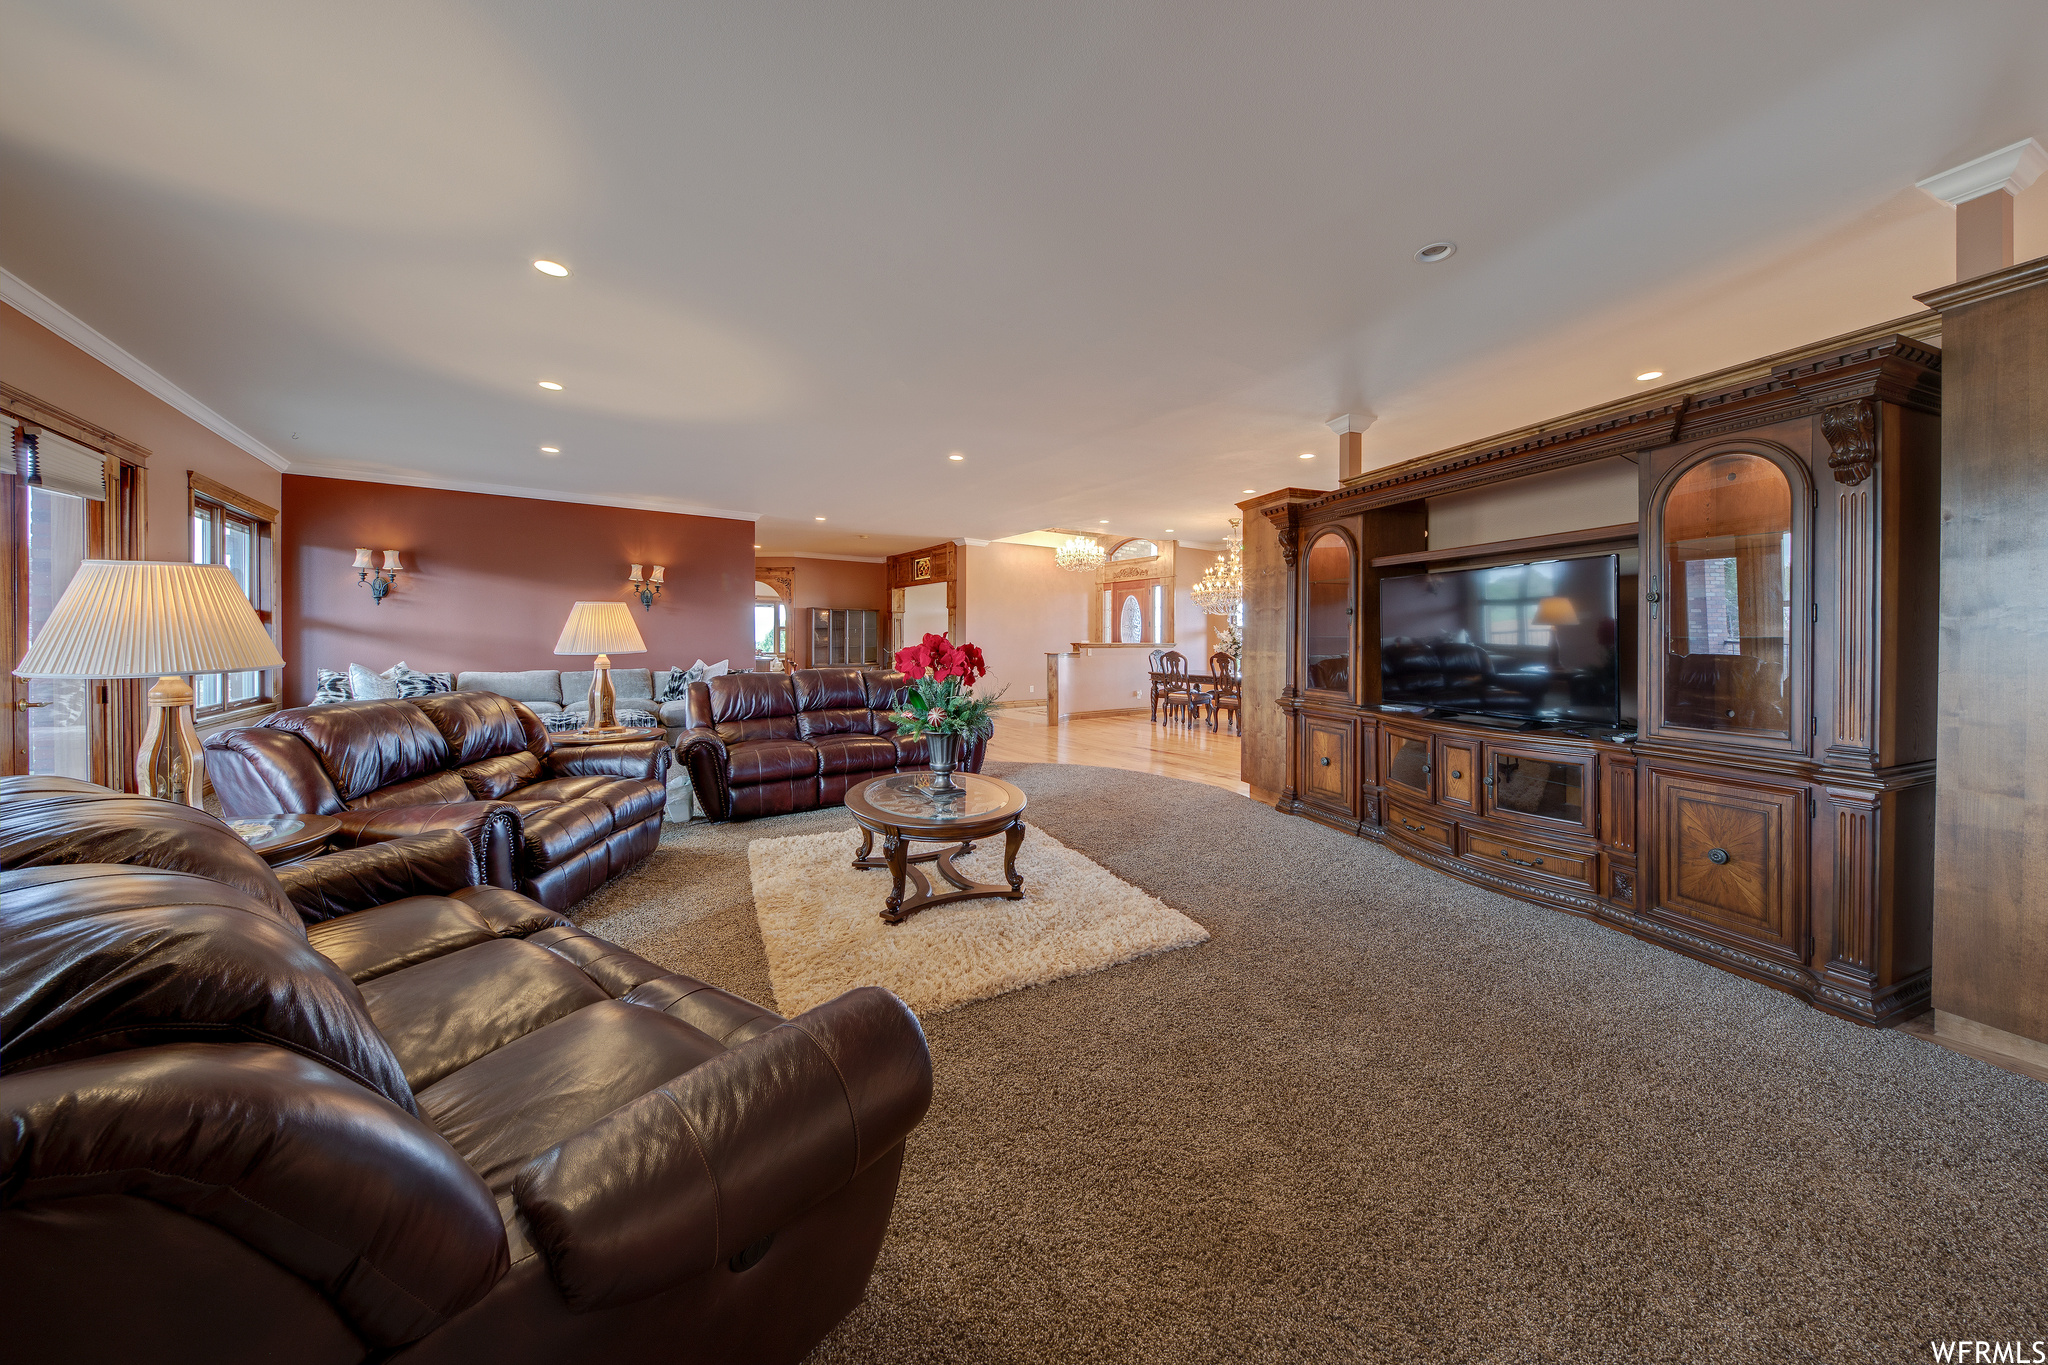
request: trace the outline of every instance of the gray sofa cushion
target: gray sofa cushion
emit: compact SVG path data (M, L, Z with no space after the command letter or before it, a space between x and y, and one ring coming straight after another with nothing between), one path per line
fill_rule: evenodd
M505 672L485 671L463 672L457 675L456 690L489 692L528 704L549 703L558 709L563 700L562 675L553 669ZM587 679L583 690L587 692Z
M612 668L611 675L615 696L620 699L651 699L653 678L651 669L630 669ZM578 706L585 702L594 677L594 670L563 671L560 676L561 700L566 706Z
M687 725L686 701L679 699L674 701L664 702L658 707L658 713L663 724L668 727L679 727Z

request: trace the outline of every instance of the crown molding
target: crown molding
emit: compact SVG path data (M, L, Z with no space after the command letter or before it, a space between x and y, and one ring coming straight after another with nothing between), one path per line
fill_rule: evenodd
M764 560L791 560L804 559L873 564L884 564L888 562L886 557L860 556L797 550L771 552L766 550L755 553L757 562Z
M2001 190L2015 196L2032 184L2048 167L2048 154L2038 141L2030 137L1916 182L1916 187L1939 201L1955 206Z
M761 513L710 507L678 500L647 496L615 496L448 478L406 470L384 469L302 460L293 463L289 472L295 476L316 477L539 500L759 522Z
M2048 255L1917 295L1917 300L1943 312L2022 290L2048 285Z
M0 267L0 300L90 355L162 401L275 470L284 471L292 467L292 462L207 406L34 287Z

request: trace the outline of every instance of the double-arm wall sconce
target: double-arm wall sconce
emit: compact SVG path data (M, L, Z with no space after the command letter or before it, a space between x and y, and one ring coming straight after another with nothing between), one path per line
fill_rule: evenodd
M371 589L373 604L380 604L401 570L400 551L388 549L383 551L383 563L381 568L373 565L373 552L366 548L357 548L352 566L359 570L359 583Z
M631 565L630 583L640 598L644 610L651 611L654 600L661 592L664 581L665 567L660 565L651 566L651 574L643 578L641 565L637 563Z

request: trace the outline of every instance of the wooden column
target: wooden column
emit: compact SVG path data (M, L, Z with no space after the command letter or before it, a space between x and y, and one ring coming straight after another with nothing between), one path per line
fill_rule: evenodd
M1939 1031L1965 1034L1987 1029L2048 1045L2048 798L2048 571L2048 346L2048 256L1918 296L1943 314L1944 396L1942 423L1940 606L1937 749L1933 998Z
M1239 503L1243 517L1245 597L1241 675L1241 773L1255 800L1277 804L1290 789L1288 727L1279 703L1299 690L1291 672L1295 654L1293 613L1288 591L1289 573L1299 552L1298 521L1293 509L1301 502L1320 495L1306 490L1284 489Z

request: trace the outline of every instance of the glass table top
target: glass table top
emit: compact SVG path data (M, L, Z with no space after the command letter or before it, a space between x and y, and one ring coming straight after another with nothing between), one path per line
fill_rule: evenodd
M932 791L933 774L926 772L896 774L870 782L860 790L867 803L880 813L942 822L980 818L1002 810L1013 800L1011 791L1002 784L967 773L955 772L953 780L959 790L952 792Z
M229 828L237 835L246 841L287 839L305 829L305 821L296 817L287 816L264 819L235 819L227 821Z

